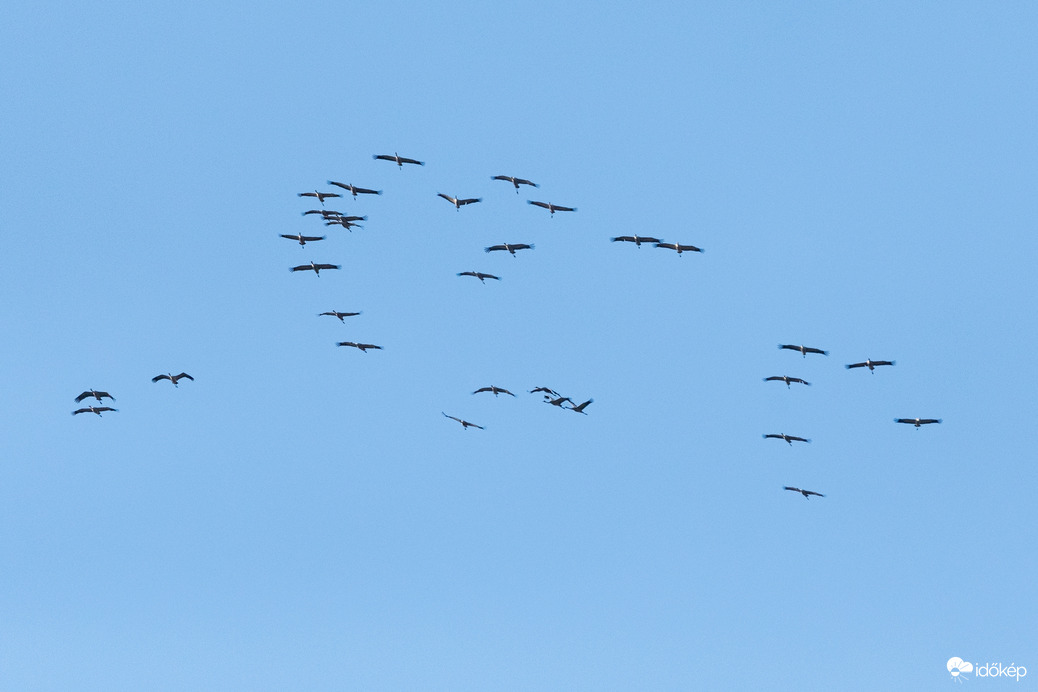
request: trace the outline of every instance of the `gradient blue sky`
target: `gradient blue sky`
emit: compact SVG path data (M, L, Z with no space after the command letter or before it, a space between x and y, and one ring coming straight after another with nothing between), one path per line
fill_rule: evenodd
M4 400L0 498L0 688L7 690L949 689L948 658L1031 667L1023 681L971 679L970 688L1038 689L1035 408L1038 188L1037 7L1030 3L657 3L603 7L601 3L173 3L15 3L0 9L0 320ZM314 205L296 195L332 179L385 190L381 197L327 202L327 207L370 217L351 234L300 214ZM93 387L113 393L118 414L70 416L75 395ZM702 256L608 242L616 234L653 235L706 248ZM586 417L547 406L526 391L540 385L592 403ZM428 163L400 170L371 156L396 151ZM482 251L501 241L537 244L516 258ZM868 357L898 361L874 374L842 367ZM311 260L343 265L318 277L287 270ZM825 347L829 358L778 351L779 342ZM542 186L518 194L495 174L526 176ZM917 431L892 419L939 416L945 423ZM435 193L484 198L458 213ZM813 438L796 448L760 436L775 431ZM151 376L185 370L196 378L176 388ZM302 250L278 233L329 235ZM552 218L527 198L579 207ZM761 382L782 373L807 378L810 388ZM517 398L469 394L491 383L517 392ZM382 352L336 348L340 340L376 342ZM455 274L470 269L502 276L486 285ZM319 311L364 311L344 326ZM464 431L440 411L486 426ZM826 493L807 502L784 484Z

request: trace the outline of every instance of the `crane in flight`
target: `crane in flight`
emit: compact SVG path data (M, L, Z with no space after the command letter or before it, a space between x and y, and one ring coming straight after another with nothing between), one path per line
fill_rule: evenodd
M357 187L350 183L343 183L329 180L327 183L334 186L341 188L351 193L351 194L355 199L360 194L366 194L381 195L383 191Z
M449 415L441 411L442 415L448 418L456 421L460 423L463 427L466 431L468 427L473 427L479 429L484 430L485 428L457 417Z
M812 491L808 490L804 490L796 487L785 486L784 489L789 491L800 492L807 500L812 495L821 497L825 497L825 495Z
M460 211L461 206L482 202L482 198L465 198L465 199L453 197L442 193L437 193L437 196L448 201L459 211Z
M514 258L516 250L530 249L534 249L534 244L511 244L505 243L498 245L492 246L485 248L485 252L489 253L495 251L503 251L507 250Z
M168 374L164 374L158 375L152 378L152 382L157 382L161 380L170 380L176 388L178 385L178 381L181 379L186 379L194 381L193 377L183 371L182 373L176 375Z
M300 234L294 235L278 234L283 238L297 241L303 248L307 242L314 242L324 240L327 236L304 236Z
M650 243L659 245L662 241L660 239L652 237L643 237L635 235L633 236L626 236L612 237L610 242L633 242L640 250L640 245L643 243Z
M528 204L540 207L548 210L553 218L555 212L574 212L578 210L575 208L567 207L539 201L528 200Z
M810 383L800 378L793 377L787 376L772 376L770 377L764 378L764 381L782 381L786 383L788 388L790 387L790 383L794 382L802 384L810 387Z
M365 353L368 349L382 350L382 347L376 345L346 341L344 342L338 342L337 345L341 347L343 346L356 348Z
M308 192L298 193L298 196L303 197L310 197L317 198L319 202L323 205L326 198L337 198L343 196L338 193L323 193L316 190L312 192Z
M473 271L467 271L465 272L461 272L456 275L461 276L469 276L477 278L485 285L485 279L489 279L500 280L500 277L490 274Z
M330 270L334 269L337 270L341 268L341 265L325 264L320 264L312 262L309 264L301 265L290 268L290 272L307 271L314 271L318 278L320 270Z
M793 441L798 441L807 443L811 443L810 439L783 434L763 434L764 439L774 438L772 439L781 439L787 442L791 447Z
M114 412L118 410L107 406L100 406L98 407L92 406L78 409L72 412L72 415L75 415L88 412L93 413L101 417L102 412L106 412L110 411Z
M373 155L373 159L389 161L396 163L401 170L405 163L410 164L424 166L424 162L414 159L399 156L399 154L395 153L392 155L384 155L386 154Z
M808 347L801 345L800 346L788 344L781 344L777 347L780 349L800 351L805 359L807 353L819 354L828 356L830 352L816 348Z
M704 250L693 245L684 245L676 243L666 243L660 242L655 245L655 247L675 250L679 256L685 252L694 252L703 253Z
M926 419L914 418L898 418L894 419L896 423L913 425L918 430L922 425L933 424L938 424L942 423L942 419L932 419L928 418Z
M332 316L338 318L340 322L345 323L344 317L349 317L356 316L361 314L361 312L348 312L330 311L325 312L321 312L318 316Z
M93 397L100 403L102 402L102 398L111 398L114 402L114 398L109 393L95 390L89 390L83 392L75 398L76 404L89 397Z
M897 361L884 361L886 360L872 361L869 359L863 362L844 365L846 369L850 369L866 367L874 374L874 368L880 366L894 366Z
M510 391L506 389L491 385L492 386L483 387L476 390L471 394L475 394L483 392L492 392L496 396L500 393L508 394L515 397L515 394Z
M517 195L519 192L519 185L526 185L534 187L539 187L539 185L528 180L511 176L498 175L492 177L492 180L497 180L510 182L515 188Z

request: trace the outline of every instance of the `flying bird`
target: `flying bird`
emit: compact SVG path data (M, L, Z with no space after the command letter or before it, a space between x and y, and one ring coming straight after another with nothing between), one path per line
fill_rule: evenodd
M485 252L500 251L507 250L514 258L516 250L529 249L534 249L534 244L503 244L492 246L485 248Z
M652 237L641 237L636 235L634 236L626 236L612 237L611 242L634 242L639 249L642 243L652 243L657 244L662 243L660 239Z
M829 352L819 349L810 347L785 344L781 344L777 347L780 349L792 350L801 352L805 359L807 353L814 353L828 356Z
M798 441L808 443L812 441L805 438L783 434L764 434L762 438L769 439L767 438L781 439L787 442L791 447L793 441Z
M312 192L297 193L299 197L312 197L317 198L319 202L323 205L325 198L337 198L343 195L336 193L323 193L316 190Z
M395 163L402 169L404 163L425 166L424 162L409 158L399 156L398 154L394 153L394 155L373 155L373 159L380 160L391 161Z
M494 386L490 386L486 387L483 387L476 390L471 394L475 394L483 392L492 392L496 396L500 393L504 393L515 397L515 394L506 389Z
M803 385L810 386L810 383L802 379L793 377L785 376L773 376L765 378L764 377L764 381L782 381L786 383L788 389L791 382L802 383Z
M344 318L347 317L356 316L361 314L361 312L348 312L330 311L325 312L321 312L318 316L332 316L337 318L344 323Z
M668 243L658 242L655 247L660 248L665 248L675 250L679 256L684 252L694 252L703 253L704 250L693 245L683 245L676 243Z
M868 358L866 361L862 362L844 365L848 369L867 367L873 373L876 366L894 366L897 361L886 361L882 360L878 361L872 361Z
M355 199L360 194L368 194L381 195L383 191L357 187L352 184L346 184L339 182L329 180L327 183L338 187L348 191Z
M96 406L89 406L87 407L78 409L72 412L72 415L75 415L88 412L94 413L101 417L102 412L113 411L119 410L106 406L94 407Z
M482 426L477 425L456 417L455 416L451 416L441 411L444 416L450 419L454 420L458 422L467 430L468 427L472 427L484 430Z
M463 199L457 198L441 193L437 193L437 196L446 200L456 207L456 210L460 211L460 207L471 204L481 202L482 198L471 198Z
M302 247L305 246L306 242L314 242L324 240L327 236L322 236L318 237L314 236L304 236L300 234L294 235L280 234L280 237L297 241Z
M913 426L918 429L923 425L932 424L940 424L943 419L924 419L916 418L912 419L908 418L896 418L894 422L905 424L915 425Z
M552 216L558 211L575 212L577 209L544 202L528 200L528 204L540 207L549 210Z
M569 410L575 411L582 414L587 415L584 410L589 404L593 403L593 399L590 399L577 406L573 406L569 407Z
M804 499L809 499L809 496L813 495L821 497L825 497L824 495L813 491L805 490L795 487L785 486L784 489L790 491L798 492L802 494L806 498Z
M552 389L545 387L536 387L528 392L531 393L542 392L546 394L546 398L559 397L560 395Z
M357 348L366 354L366 350L371 349L382 350L382 347L377 345L360 343L346 341L344 342L338 342L337 345L341 347L344 346Z
M350 220L349 217L334 217L326 220L325 223L326 226L339 225L350 231L353 227L364 228Z
M456 274L459 276L471 276L479 279L483 283L485 284L485 279L489 279L500 280L500 277L490 274L472 271L467 271Z
M321 270L329 270L333 269L337 270L341 268L340 265L326 264L318 264L311 262L310 264L297 266L290 268L290 272L305 271L313 270L318 277Z
M519 192L519 185L526 185L534 187L539 187L539 185L528 180L510 176L499 175L491 177L494 180L498 180L510 182L515 188L517 195Z
M177 375L167 374L158 375L152 378L152 382L157 382L164 379L169 380L178 388L178 381L185 378L189 380L194 381L193 377L186 373L183 372Z
M565 408L561 405L567 401L572 404L575 403L568 397L560 397L553 399L547 396L545 398L545 403L555 406Z
M342 213L337 211L332 210L316 209L312 209L304 212L300 215L313 215L317 214L322 216L325 218L329 218L342 216Z
M95 390L89 390L83 392L74 399L78 403L89 397L95 398L98 402L102 402L102 398L106 397L112 399L114 402L114 398L109 393Z

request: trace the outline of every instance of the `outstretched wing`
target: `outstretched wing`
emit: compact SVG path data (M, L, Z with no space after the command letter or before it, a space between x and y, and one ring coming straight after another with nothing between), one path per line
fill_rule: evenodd
M153 382L157 382L164 379L171 380L171 377L167 374L164 374L153 377L151 381Z

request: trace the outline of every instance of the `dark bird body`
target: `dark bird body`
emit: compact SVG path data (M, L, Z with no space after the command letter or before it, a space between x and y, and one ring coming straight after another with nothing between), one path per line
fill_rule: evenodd
M783 434L765 434L762 436L766 439L772 438L775 439L781 439L787 442L791 447L793 441L799 441L807 443L811 443L811 440L805 438Z
M389 161L396 163L401 170L405 163L410 164L424 166L424 162L409 158L402 157L395 153L394 155L373 155L373 159Z
M118 410L107 406L94 407L96 406L89 406L84 408L78 409L72 412L73 415L90 412L101 416L102 412L115 411Z
M782 344L778 346L779 349L792 350L799 352L801 352L803 357L806 358L806 354L809 353L819 354L828 356L828 351L810 347L786 344Z
M340 265L326 264L319 264L311 262L310 264L297 266L290 268L290 272L307 271L314 271L318 278L320 270L329 270L333 269L337 270L341 268Z
M805 490L795 487L785 486L784 489L790 491L801 493L807 500L812 495L821 497L825 497L824 495L813 491Z
M578 209L538 201L528 200L528 204L540 207L549 210L551 215L553 216L555 212L574 212Z
M530 393L534 393L541 392L546 394L546 398L559 397L560 395L552 389L545 387L536 387L528 392Z
M516 250L529 249L534 249L534 244L503 244L492 246L485 248L485 252L502 251L507 250L514 258Z
M498 175L491 178L494 180L498 180L510 182L515 188L517 195L519 192L519 185L526 185L534 187L539 187L539 185L528 180L520 178L509 176Z
M186 373L183 372L177 375L167 374L158 375L152 378L152 382L157 382L164 379L169 380L177 387L179 379L187 379L193 381L193 377Z
M78 403L89 397L95 398L98 402L102 402L102 398L111 398L114 402L114 398L109 393L95 390L89 390L83 392L74 399Z
M472 427L483 430L486 429L481 426L477 425L454 416L449 415L441 411L442 415L450 419L454 420L458 422L467 430L468 427Z
M793 377L785 376L773 376L765 378L764 377L764 381L782 381L786 383L788 388L792 382L800 383L807 386L810 386L810 383L802 379Z

